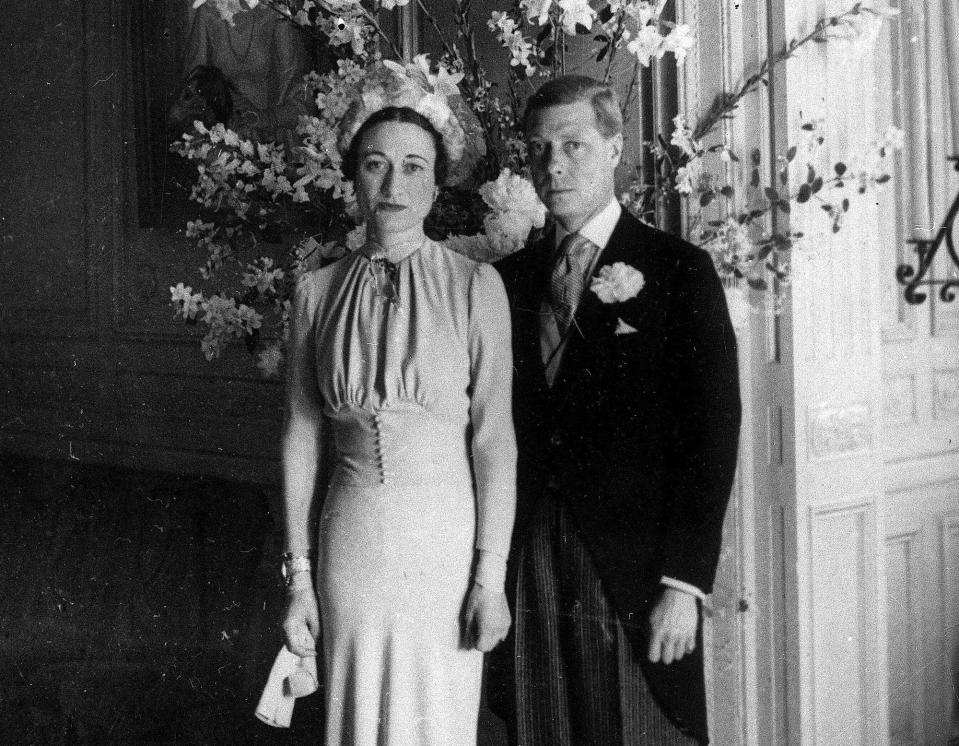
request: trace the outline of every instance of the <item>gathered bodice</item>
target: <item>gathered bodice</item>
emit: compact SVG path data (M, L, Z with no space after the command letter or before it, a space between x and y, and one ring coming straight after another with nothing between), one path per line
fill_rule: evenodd
M315 323L317 380L326 415L334 418L343 407L354 407L371 411L411 402L438 418L464 425L468 417L470 372L468 341L470 285L473 267L442 247L428 242L395 264L392 278L396 297L392 299L379 290L372 259L358 251L333 266L321 289Z

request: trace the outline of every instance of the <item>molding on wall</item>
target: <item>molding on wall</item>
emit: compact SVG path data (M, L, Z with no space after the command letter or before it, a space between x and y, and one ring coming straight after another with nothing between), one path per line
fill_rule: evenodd
M814 461L823 461L868 453L873 449L873 423L870 404L866 402L854 402L837 406L821 405L810 406L807 411L808 432L807 430L809 460Z
M877 621L884 612L879 606L880 599L878 558L875 549L877 542L877 500L871 497L840 504L808 507L809 606L801 622L808 629L811 664L805 672L810 695L813 744L824 746L840 742L868 746L881 743L886 735L877 732L881 719L874 716L874 703L885 701L885 692L879 692L878 670L887 663L879 658L883 647L877 639Z
M924 731L924 688L919 655L922 632L922 593L919 585L920 577L917 566L922 563L923 543L921 528L886 538L885 569L888 581L886 610L889 637L890 721L890 739L892 743L903 746L920 746Z
M74 234L61 237L64 242L76 241L83 262L81 282L71 288L72 292L82 288L81 304L72 307L66 306L61 295L53 294L47 299L52 304L45 307L16 307L0 302L0 329L5 333L28 334L42 332L52 327L67 330L63 334L72 338L92 336L95 332L96 307L94 303L95 293L94 248L98 239L97 221L101 219L99 205L95 197L99 174L91 173L90 157L93 128L89 123L92 96L80 94L78 98L79 110L77 117L80 130L73 142L81 143L77 178L81 199L81 221ZM88 92L102 82L96 62L97 56L90 52L98 47L92 42L91 25L95 23L96 13L87 0L79 0L75 4L81 25L79 39L70 43L77 51L79 62L78 79L74 84L77 91Z
M944 703L942 712L947 714L949 724L943 728L949 733L951 744L959 734L959 705L954 687L959 678L959 625L955 624L959 617L959 513L952 513L942 518L941 529L941 552L943 572L942 605L943 619L942 639L946 648L944 659L947 675L947 681L952 682L953 687L946 686L943 691ZM959 486L955 486L953 494L959 503Z
M917 405L916 376L915 372L895 375L885 376L883 380L883 425L900 425L918 422Z
M281 482L280 464L277 460L246 455L231 455L218 452L201 451L186 444L182 447L137 444L109 438L87 438L80 440L68 440L55 433L0 429L0 451L56 460L69 460L79 464L83 463L121 466L127 468L171 472L187 475L210 476L268 486L278 487Z
M951 420L959 418L959 368L939 368L933 370L933 419L938 420Z

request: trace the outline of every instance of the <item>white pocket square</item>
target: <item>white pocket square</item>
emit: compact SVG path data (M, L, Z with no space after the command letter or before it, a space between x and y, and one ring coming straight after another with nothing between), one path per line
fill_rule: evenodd
M635 333L639 330L625 322L622 318L617 318L618 323L614 333L616 335L622 335Z

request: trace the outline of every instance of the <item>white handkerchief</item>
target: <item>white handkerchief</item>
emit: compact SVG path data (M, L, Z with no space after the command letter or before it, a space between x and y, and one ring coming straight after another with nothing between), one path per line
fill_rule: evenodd
M621 318L617 318L618 323L614 333L616 335L622 335L627 334L636 333L638 330L627 323Z
M316 657L302 657L294 655L284 644L277 655L255 712L257 718L269 725L281 728L288 728L291 720L295 699L313 693L318 687Z

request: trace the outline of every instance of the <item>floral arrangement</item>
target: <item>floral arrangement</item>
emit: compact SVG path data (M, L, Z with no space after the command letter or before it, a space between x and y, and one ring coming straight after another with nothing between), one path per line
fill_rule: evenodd
M668 20L667 0L613 0L596 4L580 0L517 0L509 9L493 12L486 22L510 59L507 85L494 87L476 56L469 3L456 3L456 38L450 39L422 0L375 0L368 7L358 0L202 0L195 0L194 7L210 1L225 23L260 3L322 38L338 57L334 69L307 74L302 91L316 107L314 115L301 117L294 146L245 140L223 123L207 128L198 122L170 147L198 169L191 197L201 208L200 216L186 225L186 233L208 257L199 274L211 291L198 291L181 281L169 289L177 316L205 330L200 345L208 360L216 359L231 342L244 340L265 375L275 375L280 365L293 285L301 272L335 259L364 244L365 230L358 220L352 186L342 174L340 148L370 112L389 102L413 106L431 120L460 158L459 168L441 191L426 226L429 235L466 254L489 262L523 247L532 230L544 227L545 211L528 179L525 148L517 120L524 92L565 71L567 46L591 33L591 55L608 80L624 54L635 81L639 69L669 59L680 65L695 42L690 27ZM838 231L851 204L843 191L853 187L863 192L889 181L882 165L901 144L901 132L888 131L869 153L856 154L825 169L816 160L826 135L821 122L804 123L801 139L779 158L779 185L763 187L758 150L742 158L721 141L721 122L733 115L740 101L760 86L773 68L809 43L834 39L861 45L893 11L881 0L859 2L843 13L823 18L805 38L794 40L731 93L723 93L707 113L690 126L680 113L670 139L646 144L656 164L653 184L636 178L622 195L622 204L647 221L663 200L683 200L688 218L687 238L710 252L729 289L734 316L749 312L738 281L780 297L789 277L789 254L801 234L767 230L768 215L808 202L818 202ZM378 22L378 12L414 2L445 50L437 61L423 54L404 64L383 57L402 57ZM738 190L731 182L744 170L749 184ZM622 106L629 107L637 91L631 85Z

